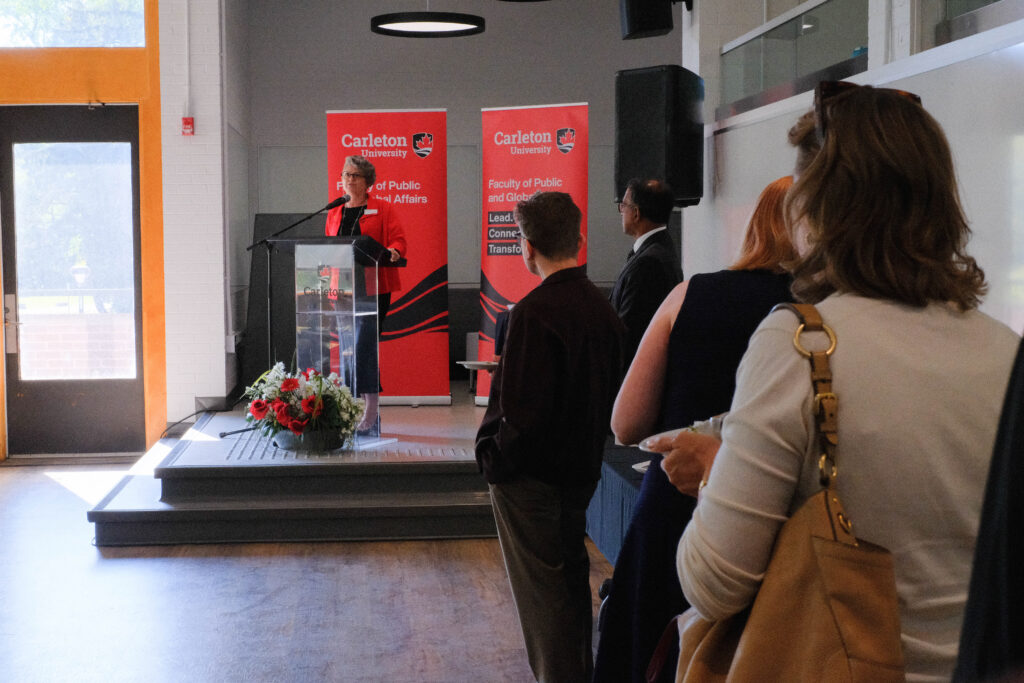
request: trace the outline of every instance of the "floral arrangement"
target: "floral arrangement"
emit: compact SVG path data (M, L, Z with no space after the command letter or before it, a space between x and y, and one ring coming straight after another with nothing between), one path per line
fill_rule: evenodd
M242 395L250 400L246 415L246 421L257 426L264 435L271 436L287 429L297 436L315 431L338 434L343 444L349 442L364 411L364 401L353 397L348 387L343 384L336 373L325 376L311 368L296 374L286 373L283 363L279 362L259 377Z

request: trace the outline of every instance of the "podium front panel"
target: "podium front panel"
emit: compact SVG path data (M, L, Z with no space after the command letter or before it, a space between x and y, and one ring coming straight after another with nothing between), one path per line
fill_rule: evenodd
M354 394L377 393L379 380L378 315L376 295L367 293L376 291L376 267L363 265L356 250L349 243L295 244L294 254L295 292L295 333L296 367L302 370L313 368L326 376L336 372Z

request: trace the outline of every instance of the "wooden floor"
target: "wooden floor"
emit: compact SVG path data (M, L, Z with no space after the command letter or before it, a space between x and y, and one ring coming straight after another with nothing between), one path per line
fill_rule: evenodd
M93 529L85 514L128 471L128 465L35 464L0 468L0 682L317 682L321 681L442 682L532 681L497 540L206 545L98 548L92 544ZM459 439L470 438L483 411L459 401L451 407L384 408L385 425L413 434L420 422ZM611 567L590 542L595 611L597 586L611 574ZM164 442L134 466L137 471L169 448Z

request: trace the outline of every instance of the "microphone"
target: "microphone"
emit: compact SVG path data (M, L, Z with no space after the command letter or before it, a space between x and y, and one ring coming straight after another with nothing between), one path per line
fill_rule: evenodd
M346 194L338 198L319 210L303 217L280 230L248 246L247 251L254 249L257 245L264 244L269 245L271 239L284 233L305 221L325 211L333 209L346 203L351 199L350 195Z
M346 203L351 199L350 195L346 194L329 203L323 210L331 210Z

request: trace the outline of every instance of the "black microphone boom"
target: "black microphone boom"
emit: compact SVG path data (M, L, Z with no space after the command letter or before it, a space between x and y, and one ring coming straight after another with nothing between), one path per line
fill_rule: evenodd
M350 195L346 194L328 204L323 210L331 210L346 203L351 199Z
M325 211L333 209L347 202L351 199L350 195L346 194L331 202L327 205L319 210L305 216L282 229L248 246L247 251L251 250L262 244L268 244L269 240L280 235L311 218Z

